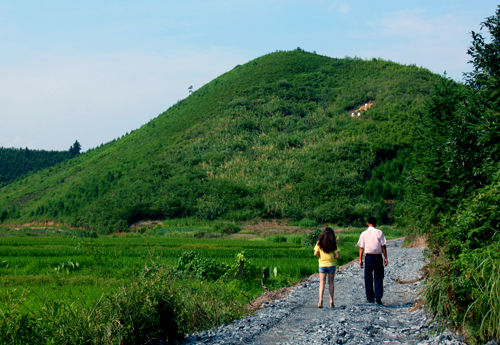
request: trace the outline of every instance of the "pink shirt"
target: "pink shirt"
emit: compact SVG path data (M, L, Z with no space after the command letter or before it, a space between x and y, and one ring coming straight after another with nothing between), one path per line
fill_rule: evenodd
M364 249L365 254L382 254L382 246L386 245L386 240L384 235L382 231L373 227L369 227L368 229L361 233L360 237L358 241L357 246Z

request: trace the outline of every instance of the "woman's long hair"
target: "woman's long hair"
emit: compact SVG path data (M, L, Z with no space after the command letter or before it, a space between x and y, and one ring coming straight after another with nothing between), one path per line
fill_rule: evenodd
M318 244L322 251L326 253L330 253L336 250L337 249L337 245L335 235L333 230L329 227L326 227L319 239Z

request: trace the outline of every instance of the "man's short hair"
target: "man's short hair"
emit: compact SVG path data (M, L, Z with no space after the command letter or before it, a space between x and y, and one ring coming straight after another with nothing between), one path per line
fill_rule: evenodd
M371 225L376 226L377 221L375 217L371 216L369 218L368 216L367 223L369 224L373 224Z

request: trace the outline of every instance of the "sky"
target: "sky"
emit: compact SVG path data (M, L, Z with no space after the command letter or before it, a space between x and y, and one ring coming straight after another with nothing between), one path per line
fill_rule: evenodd
M445 72L455 80L462 81L463 73L471 70L467 50L471 43L471 31L479 31L481 22L494 14L498 3L492 0L424 0L412 1L390 0L156 0L91 0L79 1L57 0L0 0L0 147L8 147L66 151L77 139L84 151L110 141L140 127L189 95L188 87L192 85L194 90L235 67L274 51L300 49L332 57L380 58L408 65L413 64L441 75Z

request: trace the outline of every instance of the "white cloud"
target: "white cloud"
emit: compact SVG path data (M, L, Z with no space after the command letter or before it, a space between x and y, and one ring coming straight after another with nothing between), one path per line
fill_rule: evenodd
M384 32L395 35L406 36L408 33L429 34L434 27L436 19L424 20L422 17L424 10L404 10L391 13L388 17L382 18L375 24Z
M340 13L344 15L349 13L351 9L351 7L349 3L345 2L341 2L340 0L327 1L321 0L323 1L318 1L317 3L322 6L325 6L328 12L333 13Z
M342 14L347 14L350 10L350 5L346 3L341 3L343 4L340 4L338 8L339 12L344 13Z

